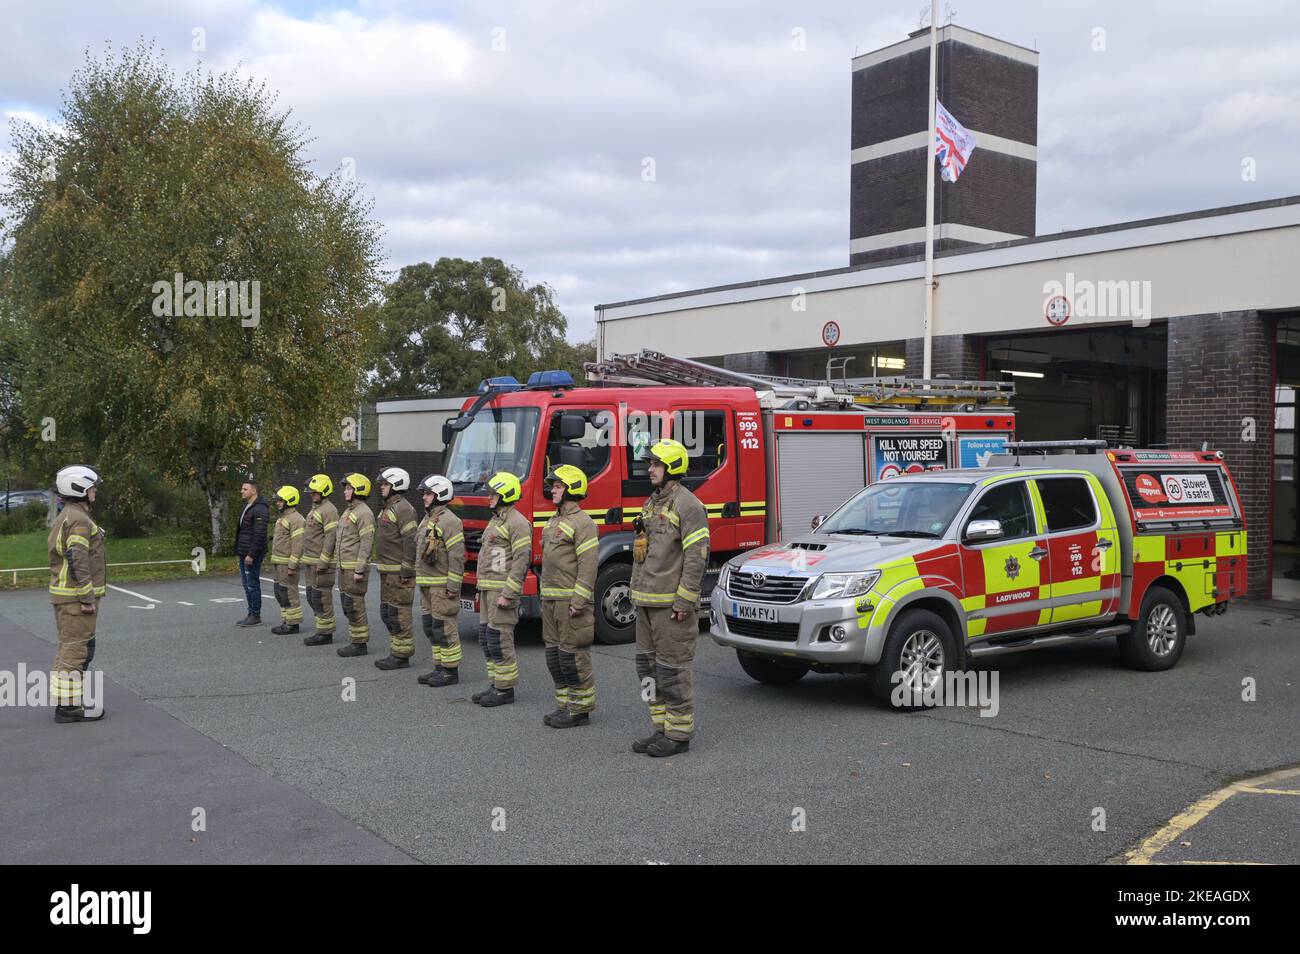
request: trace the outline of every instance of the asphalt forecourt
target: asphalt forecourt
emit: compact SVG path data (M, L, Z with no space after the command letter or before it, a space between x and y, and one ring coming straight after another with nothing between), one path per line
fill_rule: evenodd
M353 659L270 632L278 609L264 599L262 628L238 628L245 607L236 577L203 578L114 588L104 601L97 662L107 675L107 719L91 725L57 726L47 710L23 708L5 714L4 830L25 832L9 843L8 860L18 862L233 860L583 863L800 862L915 863L1300 862L1300 796L1241 794L1155 851L1137 850L1199 800L1233 781L1300 762L1300 648L1294 615L1244 607L1200 624L1178 668L1164 674L1124 669L1109 641L1000 658L994 698L910 715L887 711L870 702L865 677L810 675L791 687L762 686L743 674L733 654L701 636L695 669L700 721L696 745L685 755L657 761L629 752L629 742L649 728L629 646L596 646L597 709L590 726L560 732L541 723L553 701L536 627L521 628L518 703L488 711L468 700L485 683L482 656L468 639L461 685L429 690L415 681L429 666L428 646L421 636L413 668L382 673L371 664L388 650L371 587L371 653ZM5 670L48 668L54 635L47 595L33 590L0 598L0 639ZM309 824L287 849L262 831L277 824L276 806ZM68 816L79 819L75 845L55 836ZM53 790L60 792L57 817L35 807ZM73 787L53 750L79 762ZM205 772L232 782L223 788L200 785ZM476 632L475 618L462 614L462 633ZM203 809L204 830L194 831L195 809ZM1297 789L1294 778L1266 790Z

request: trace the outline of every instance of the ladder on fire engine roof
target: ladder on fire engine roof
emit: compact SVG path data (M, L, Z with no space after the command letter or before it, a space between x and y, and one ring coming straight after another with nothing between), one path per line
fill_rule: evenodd
M946 379L912 379L897 377L860 379L852 382L756 375L734 371L692 360L643 349L635 354L613 354L603 361L585 363L587 379L593 383L632 385L731 386L749 387L759 393L762 404L776 406L778 401L798 404L847 406L854 405L962 409L994 405L1006 408L1014 394L1014 384L1010 382ZM771 401L763 400L763 394L771 394Z

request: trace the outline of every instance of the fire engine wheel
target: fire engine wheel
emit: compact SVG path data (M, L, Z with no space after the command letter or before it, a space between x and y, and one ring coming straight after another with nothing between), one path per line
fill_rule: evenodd
M1181 601L1175 593L1163 587L1152 587L1144 598L1138 619L1133 622L1131 632L1116 638L1123 659L1131 667L1147 671L1161 671L1170 669L1179 661L1186 642L1186 615Z
M915 609L902 612L891 626L878 664L871 668L869 677L873 693L880 702L902 711L911 711L932 707L942 696L944 678L948 669L956 667L957 652L950 628L943 618L928 610Z
M626 644L635 641L635 608L631 600L631 564L613 561L601 569L597 576L595 600L597 610L595 616L595 634L598 641L604 644Z
M758 655L737 649L737 658L743 670L752 678L761 683L775 685L785 685L794 683L803 677L810 669L810 663L801 660L772 658Z

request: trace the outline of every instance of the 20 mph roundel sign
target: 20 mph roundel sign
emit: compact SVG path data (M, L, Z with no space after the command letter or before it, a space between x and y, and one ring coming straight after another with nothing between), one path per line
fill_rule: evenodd
M829 321L824 324L821 333L822 343L828 347L833 347L837 345L841 336L841 331L837 322L833 321Z

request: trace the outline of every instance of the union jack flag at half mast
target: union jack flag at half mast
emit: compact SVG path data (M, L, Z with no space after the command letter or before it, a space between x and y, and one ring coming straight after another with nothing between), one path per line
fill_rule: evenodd
M935 127L935 153L941 165L941 176L946 181L955 182L963 170L977 144L976 137L962 126L943 106L941 102L936 102Z

